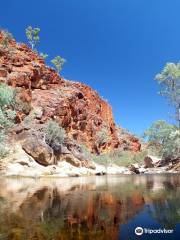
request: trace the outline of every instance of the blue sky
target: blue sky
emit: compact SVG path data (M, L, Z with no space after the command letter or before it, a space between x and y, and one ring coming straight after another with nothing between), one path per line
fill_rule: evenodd
M25 32L25 28L30 25L34 27L41 27L39 51L49 54L49 60L58 54L67 59L67 63L62 71L62 75L67 79L83 82L91 86L112 105L116 123L126 128L135 133L140 134L154 121L160 119L164 119L171 121L169 114L171 110L166 100L157 94L159 85L155 82L154 77L162 68L166 62L179 61L180 51L180 13L179 15L180 4L180 0L151 0L149 1L141 0L51 0L37 1L10 0L1 2L0 26L9 30L20 43L26 41Z

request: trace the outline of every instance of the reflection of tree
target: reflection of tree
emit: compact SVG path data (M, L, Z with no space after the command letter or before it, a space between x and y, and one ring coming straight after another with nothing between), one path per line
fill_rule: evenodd
M149 209L149 214L159 223L163 226L167 228L174 228L177 223L180 222L180 205L179 196L177 192L171 190L165 193L167 197L164 199L157 199L153 200L153 202L150 208Z

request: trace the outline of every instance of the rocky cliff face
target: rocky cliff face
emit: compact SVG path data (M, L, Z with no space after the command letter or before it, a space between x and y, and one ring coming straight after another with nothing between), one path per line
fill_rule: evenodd
M123 139L119 135L113 119L112 110L108 103L99 97L98 93L93 90L89 87L81 83L66 80L57 74L54 69L46 66L44 62L44 59L34 52L25 44L18 44L12 39L9 43L7 48L2 45L3 33L0 31L0 82L4 82L17 89L17 97L21 103L21 109L18 108L16 120L20 127L27 117L28 116L33 118L34 124L41 126L50 119L54 119L65 129L67 134L70 139L74 139L75 141L88 147L92 152L97 153L108 151L120 147L126 150L136 151L140 151L140 144L137 138L130 135ZM16 131L16 133L23 132L21 131Z

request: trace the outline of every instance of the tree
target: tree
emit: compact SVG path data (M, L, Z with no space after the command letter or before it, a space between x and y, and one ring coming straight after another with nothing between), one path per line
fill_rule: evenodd
M174 64L176 63L167 63L161 73L156 75L155 79L157 80L161 87L161 89L160 94L164 96L172 103L176 110L178 115L178 119L179 131L180 129L180 63Z
M154 123L153 123L151 127L145 131L144 136L144 138L146 138L150 144L155 146L156 147L158 146L160 152L159 152L162 156L164 158L170 158L168 159L179 158L180 156L180 133L175 125L173 125L169 124L162 120L159 120ZM159 147L160 145L160 149Z
M31 45L32 50L34 50L38 43L39 43L40 39L39 35L40 29L41 28L32 28L30 25L27 29L26 27L26 36L30 45Z
M62 68L66 61L65 59L59 56L56 56L52 61L51 59L51 63L54 64L55 67L58 73L61 73L59 72L63 69Z

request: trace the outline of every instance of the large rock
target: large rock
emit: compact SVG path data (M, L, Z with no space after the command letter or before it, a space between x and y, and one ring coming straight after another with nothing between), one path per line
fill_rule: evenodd
M140 172L138 166L134 165L136 164L131 164L129 168L130 171L136 174L140 174Z
M148 168L153 168L154 166L152 158L148 156L147 155L144 159L144 164L145 166L143 167Z
M37 138L35 137L31 137L33 138L26 139L24 143L22 145L23 150L32 157L36 161L40 164L46 166L54 164L55 161L54 158L53 150L46 144Z
M61 158L62 161L65 161L76 167L81 167L81 161L76 158L71 154L64 154L66 155L62 155Z
M95 164L91 161L87 160L83 159L85 160L80 160L73 155L71 154L64 154L60 156L61 161L65 161L76 167L83 167L91 169L96 169L96 168Z

